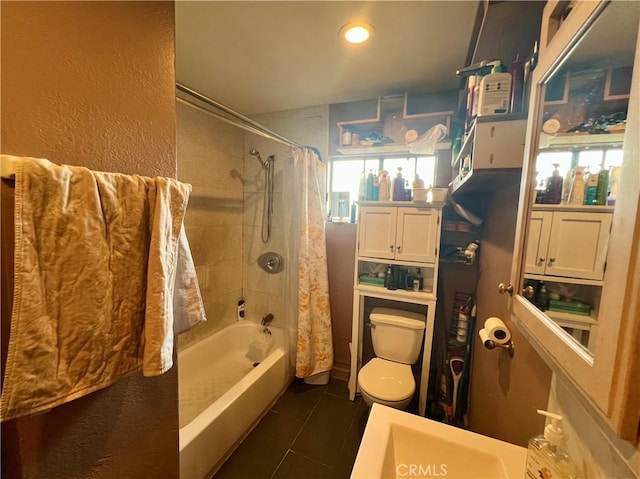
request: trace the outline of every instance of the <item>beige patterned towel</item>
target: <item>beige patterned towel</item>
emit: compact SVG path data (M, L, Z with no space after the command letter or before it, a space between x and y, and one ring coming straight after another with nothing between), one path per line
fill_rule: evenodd
M183 227L183 220L191 186L171 179L96 172L80 167L59 166L42 159L22 158L17 161L15 192L15 282L10 340L0 407L2 421L48 409L112 384L121 377L141 369L146 376L160 375L172 367L173 335L205 319L195 271Z

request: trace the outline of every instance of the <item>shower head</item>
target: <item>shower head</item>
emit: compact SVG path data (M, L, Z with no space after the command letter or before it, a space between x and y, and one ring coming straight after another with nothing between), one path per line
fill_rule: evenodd
M266 169L268 163L263 160L262 159L260 154L258 150L254 148L249 150L249 155L254 156L257 158L261 166Z

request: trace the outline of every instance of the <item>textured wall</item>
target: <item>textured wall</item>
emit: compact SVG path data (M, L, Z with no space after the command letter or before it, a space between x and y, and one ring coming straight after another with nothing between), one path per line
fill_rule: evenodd
M186 216L185 222L207 316L207 320L179 337L179 346L182 347L202 339L236 321L236 302L242 297L243 173L244 136L243 131L189 106L177 103L178 179L192 184L193 188Z
M356 237L356 231L357 225L346 223L327 223L327 253L333 337L334 349L334 373L344 379L348 379L349 374L350 358L349 344L352 334L353 289Z
M552 372L509 319L506 295L498 295L497 285L510 279L517 210L519 186L515 184L495 192L486 210L480 254L480 277L477 288L477 319L475 336L488 317L495 316L502 318L510 329L516 348L514 358L510 358L504 349L487 350L477 341L474 349L470 404L470 428L475 432L526 447L528 440L542 431L545 419L536 414L536 409L544 408L547 403Z
M1 2L1 99L2 103L1 148L3 153L43 157L57 163L81 165L98 170L175 177L176 163L174 84L174 4L167 2ZM2 476L9 478L174 478L178 476L178 439L177 374L175 367L166 374L152 379L136 375L119 381L114 385L39 415L11 421L2 424ZM3 308L12 289L5 271L12 266L3 261ZM12 233L2 230L3 245ZM2 314L3 325L10 319Z

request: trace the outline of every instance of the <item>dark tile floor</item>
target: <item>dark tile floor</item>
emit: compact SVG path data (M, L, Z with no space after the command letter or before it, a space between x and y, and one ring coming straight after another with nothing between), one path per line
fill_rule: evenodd
M334 380L327 386L308 386L301 380L296 379L287 390L215 475L215 479L242 479L247 478L304 479L336 479L349 477L365 427L369 409L360 397L353 402L349 400L346 382Z

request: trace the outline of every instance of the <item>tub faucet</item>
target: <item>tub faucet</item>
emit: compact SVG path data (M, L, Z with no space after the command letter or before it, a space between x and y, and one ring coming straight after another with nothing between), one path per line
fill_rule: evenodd
M270 313L268 314L262 318L261 325L266 327L267 326L274 320L274 315Z

